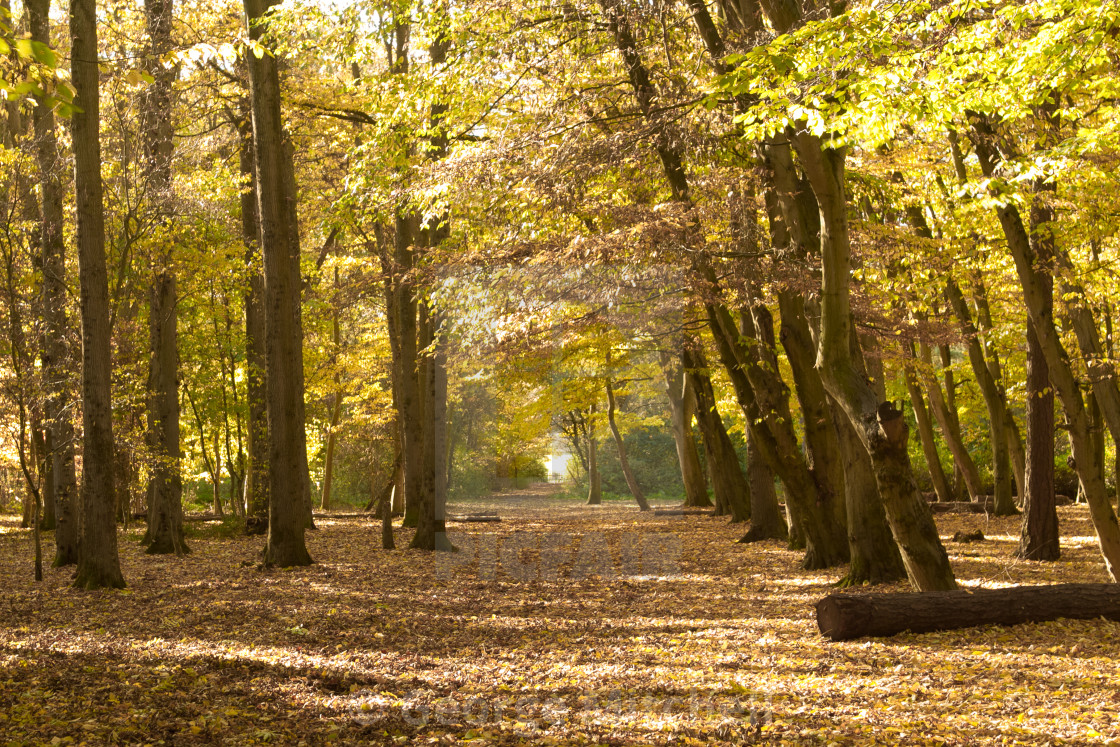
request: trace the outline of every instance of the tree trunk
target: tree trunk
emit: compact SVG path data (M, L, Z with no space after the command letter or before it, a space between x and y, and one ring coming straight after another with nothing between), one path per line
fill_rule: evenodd
M420 461L419 492L406 504L409 511L414 511L416 531L410 544L411 549L436 550L435 505L436 453L434 420L435 408L435 379L431 348L434 337L430 312L426 302L419 302L418 307L417 348L425 352L418 357L417 375L420 421Z
M72 135L75 163L76 212L83 350L82 380L83 404L83 476L81 494L79 557L75 585L80 588L124 587L117 550L117 538L114 511L116 505L113 481L114 448L112 426L110 313L106 263L99 127L99 75L96 0L72 0L70 7L71 56L71 80L75 91Z
M1054 394L1051 387L1047 363L1034 324L1028 319L1027 328L1027 361L1026 384L1027 393L1026 434L1026 491L1023 497L1023 516L1019 546L1015 553L1020 557L1035 560L1056 560L1061 557L1054 480L1055 427ZM1043 301L1048 314L1053 312L1052 279L1039 277L1043 296L1048 297Z
M279 63L275 56L269 55L247 55L251 79L254 144L254 171L257 178L261 247L264 265L267 355L266 375L269 440L269 531L264 556L266 565L295 566L311 564L304 537L310 507L306 505L310 482L307 470L300 295L300 278L293 265L298 262L299 246L294 217L296 195L291 191L292 151L286 147L280 108ZM277 4L276 0L244 0L251 38L257 42L266 36L265 12Z
M973 298L977 314L977 331L981 336L988 368L993 380L999 384L1005 405L1003 423L1018 495L1020 503L1027 490L1025 473L1026 469L1026 451L1020 432L1007 398L1003 380L1000 359L992 338L993 325L985 287L981 280L974 283Z
M173 194L171 167L174 131L171 117L173 109L173 83L178 71L162 65L162 58L172 50L172 25L175 0L144 0L153 80L143 94L141 113L147 186L163 239L152 257L152 279L149 297L149 359L146 439L151 461L149 478L146 540L148 553L181 555L188 551L183 534L179 392L179 357L177 345L177 289L173 263L170 225Z
M629 489L639 507L640 511L649 511L650 507L630 467L625 445L615 419L616 401L612 384L609 377L605 383L608 405L608 423L615 442L621 467Z
M684 505L688 507L707 507L712 506L703 469L700 462L691 423L695 409L695 402L691 380L683 370L681 360L666 351L662 351L660 356L670 408L670 421L685 493Z
M598 465L597 444L594 427L595 404L591 404L587 426L588 438L588 470L589 492L587 505L602 505L601 478Z
M789 541L789 530L777 498L774 482L774 475L756 447L747 428L747 475L750 497L750 529L738 542L747 543L769 539Z
M716 401L706 361L700 347L686 344L682 349L681 355L685 373L691 384L691 389L695 402L697 422L700 429L717 509L717 515L730 515L733 523L746 521L752 518L750 485L744 472L716 405Z
M866 636L885 637L908 631L918 633L991 625L1015 625L1063 619L1091 619L1104 618L1120 622L1120 588L1113 584L1076 583L1052 585L919 593L849 594L829 594L816 604L818 626L822 635L834 641L843 641Z
M68 291L66 277L64 223L65 186L62 180L62 163L56 133L53 109L41 100L33 110L37 162L40 181L41 246L42 256L42 303L44 318L44 342L42 365L45 392L44 415L48 432L50 468L49 473L53 481L56 552L52 565L59 567L78 563L78 493L75 465L75 435L71 413L78 409L70 383L73 367L72 352L68 344L70 325L66 311ZM32 40L50 46L49 0L26 0Z
M989 417L989 434L991 442L995 513L999 515L1011 515L1017 513L1012 494L1012 470L1006 430L1006 418L1010 415L1005 392L992 374L965 298L955 280L948 278L946 289L946 296L956 316L967 346L971 367L985 402Z
M332 313L332 334L334 349L333 363L336 369L334 377L335 387L325 446L323 482L321 496L321 509L328 512L331 508L331 492L333 477L334 455L336 439L336 433L340 420L343 394L341 390L341 380L337 368L338 364L337 355L340 344L340 326L337 308ZM338 273L336 267L335 274L335 285L337 289Z
M951 502L953 498L947 477L942 466L936 444L935 434L929 412L925 403L925 397L912 370L908 366L904 371L907 390L909 395L930 477L938 501ZM910 343L904 343L912 359L913 353L909 347Z
M919 346L921 355L920 368L929 398L932 412L940 427L943 438L953 457L956 467L960 470L970 499L974 501L980 500L985 494L980 483L979 471L964 445L959 426L959 418L950 410L941 386L932 370L933 364L930 347L924 343Z
M1110 578L1115 582L1120 576L1120 528L1106 492L1103 468L1092 448L1090 426L1077 380L1048 306L1047 277L1036 268L1041 248L1033 246L1017 208L1009 203L997 208L997 213L1015 263L1029 314L1039 346L1049 370L1049 380L1060 396L1066 415L1077 472L1085 489L1090 511ZM983 117L975 117L976 149L982 171L988 179L994 174L997 161L990 124ZM1032 513L1042 510L1048 516L1049 506L1034 508L1027 504L1024 508L1024 522L1029 526ZM1031 220L1037 226L1043 222Z
M248 421L247 426L249 462L246 472L247 515L246 520L246 534L267 534L269 511L269 446L266 373L267 365L263 269L260 248L260 228L257 211L258 191L254 168L253 134L249 101L243 101L244 115L238 125L240 148L240 173L247 186L241 193L241 218L248 282L244 299L246 343L246 397L248 405Z
M914 480L907 449L908 429L900 411L890 403L879 401L865 376L861 376L852 359L850 294L851 266L844 181L844 151L824 147L819 139L807 133L794 134L803 165L817 199L821 220L822 270L822 308L818 363L825 386L844 410L870 456L892 533L900 549L910 582L919 591L955 589L956 583L930 511Z

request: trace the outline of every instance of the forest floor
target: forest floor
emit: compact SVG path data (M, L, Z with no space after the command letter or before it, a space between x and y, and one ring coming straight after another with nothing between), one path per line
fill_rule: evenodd
M32 581L31 537L14 516L0 517L0 745L81 744L609 744L1090 744L1120 742L1120 623L1072 621L829 643L817 633L812 607L845 572L840 568L820 573L799 570L800 555L775 542L735 545L744 528L710 516L652 516L623 503L592 507L555 499L541 490L497 495L448 509L452 515L497 512L501 523L451 523L448 533L463 552L433 555L411 550L381 551L377 526L362 516L322 516L307 541L315 566L286 570L259 567L262 538L230 537L196 522L187 558L145 556L139 548L140 526L120 534L125 591L84 592L70 588L72 569L48 569L43 583ZM939 515L938 524L960 582L968 587L1107 580L1084 506L1061 507L1063 560L1047 564L1014 560L1019 520L970 515ZM954 532L980 529L986 540L967 544L950 541ZM407 547L411 532L398 529L397 547Z

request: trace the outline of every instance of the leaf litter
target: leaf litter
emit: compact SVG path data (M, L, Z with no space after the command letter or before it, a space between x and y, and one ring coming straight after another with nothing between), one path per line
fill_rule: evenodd
M711 516L651 516L623 503L592 507L535 494L513 493L450 508L450 513L498 512L501 523L450 525L449 535L462 552L435 556L412 550L381 551L379 524L363 515L326 515L306 538L315 566L266 570L257 564L262 539L195 536L184 558L145 556L135 527L122 535L121 558L128 589L87 593L70 588L72 569L50 569L41 585L31 580L30 536L11 515L0 520L0 745L82 744L452 744L491 745L550 744L1104 744L1120 742L1120 624L1106 621L1065 621L830 643L818 636L812 606L846 570L800 571L800 555L775 542L736 545L745 528ZM935 517L959 580L966 587L1107 580L1084 506L1060 507L1064 554L1058 563L1013 560L1019 519L950 514ZM957 533L983 532L984 542L953 542ZM410 531L398 529L397 547L407 547ZM874 590L908 590L901 584Z

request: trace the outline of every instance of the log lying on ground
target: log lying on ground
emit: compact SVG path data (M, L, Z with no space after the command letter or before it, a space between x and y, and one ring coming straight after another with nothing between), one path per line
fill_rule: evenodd
M489 514L475 515L451 516L447 516L446 522L469 523L484 523L501 522L500 516Z
M657 509L653 512L655 516L709 516L714 515L714 511L710 509L692 508L669 508L667 509Z
M1008 625L1049 621L1061 618L1076 619L1104 618L1120 621L1120 584L1101 584L1079 583L1038 586L1024 586L990 590L902 593L860 594L833 593L823 598L816 605L818 627L822 635L834 641L848 640L865 636L880 637L891 636L908 630L917 633L964 628L991 624Z

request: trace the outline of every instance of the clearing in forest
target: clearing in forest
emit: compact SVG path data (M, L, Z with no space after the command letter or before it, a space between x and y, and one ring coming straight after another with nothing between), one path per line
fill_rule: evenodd
M1105 743L1119 739L1120 623L1074 620L828 644L818 635L811 609L844 572L808 573L797 568L801 555L778 543L734 544L745 528L711 516L652 516L623 503L592 507L537 493L512 493L449 508L451 515L498 512L500 523L452 523L448 531L464 552L452 557L410 550L380 551L376 522L361 516L322 516L307 541L316 565L290 570L260 569L261 539L223 535L218 524L192 523L191 555L182 558L142 555L138 527L122 537L122 564L129 587L122 591L80 592L70 588L72 569L49 570L43 584L31 581L31 536L9 515L0 531L0 744L406 744L546 744L875 743L888 744ZM1063 560L1046 564L1013 560L1019 519L943 514L936 519L958 578L965 587L1106 580L1085 507L1061 507ZM978 530L986 537L981 542L952 542L954 532ZM398 531L397 547L407 547L408 531Z

